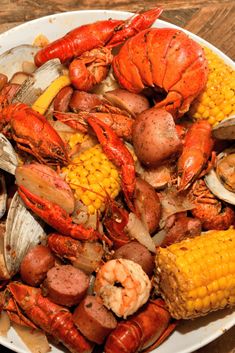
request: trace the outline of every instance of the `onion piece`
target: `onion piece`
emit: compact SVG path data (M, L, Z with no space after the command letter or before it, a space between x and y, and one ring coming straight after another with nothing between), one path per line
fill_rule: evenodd
M72 261L73 266L82 270L88 274L90 274L98 268L102 263L102 258L104 254L104 252L103 248L101 244L97 242L84 242L82 246L82 250L79 253L76 259L77 260Z
M30 352L35 353L46 353L50 351L51 350L46 336L42 331L38 330L32 330L32 328L27 327L19 325L15 323L11 324L15 330L24 343L30 351Z
M22 84L30 77L31 77L31 75L24 72L15 72L10 81L10 83L19 84L21 85Z
M155 245L146 227L143 223L135 214L131 212L129 215L129 217L127 225L125 228L125 230L131 238L135 239L140 243L145 246L148 250L154 253L156 252Z
M166 230L164 229L162 229L153 236L152 239L156 246L161 246L161 245L163 242L167 234Z

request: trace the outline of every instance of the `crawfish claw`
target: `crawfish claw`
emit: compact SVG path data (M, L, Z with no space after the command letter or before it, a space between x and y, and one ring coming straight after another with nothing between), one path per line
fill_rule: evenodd
M34 213L44 220L44 221L55 229L62 234L70 236L76 239L82 240L93 241L99 239L97 238L103 239L103 236L97 231L92 228L86 228L81 225L73 223L72 218L68 215L66 211L62 209L59 205L42 198L32 193L22 185L18 187L18 192L20 196L23 200L26 206L31 209Z

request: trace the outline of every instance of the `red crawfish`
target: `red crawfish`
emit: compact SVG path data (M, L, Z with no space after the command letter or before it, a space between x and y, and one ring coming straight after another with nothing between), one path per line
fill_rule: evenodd
M70 32L62 38L50 44L36 55L35 60L36 65L40 65L47 60L55 57L59 58L62 62L75 58L69 66L69 75L73 86L80 90L89 91L97 84L101 82L107 75L114 56L111 53L112 48L120 44L126 39L151 26L161 13L163 9L155 8L140 14L138 14L125 21L121 20L110 20L100 21L79 27Z
M165 306L164 301L160 299L151 300L137 313L133 315L129 320L121 321L108 337L104 349L105 353L134 353L146 349L145 352L149 352L163 342L175 328L176 323L171 323L171 317Z
M212 132L211 125L205 120L200 120L202 121L195 122L189 129L186 135L184 144L183 151L178 161L178 169L179 181L178 186L180 191L186 190L195 180L197 178L201 175L203 170L206 166L208 160L212 154L212 150L214 143L212 136Z
M31 210L48 224L62 234L70 236L76 239L83 240L92 241L105 238L99 232L92 228L86 228L82 225L77 224L73 223L72 219L65 210L55 203L42 198L34 194L27 189L23 186L19 184L18 192L27 207L31 209Z
M146 87L159 88L168 94L166 98L156 104L156 107L166 109L176 118L187 112L192 101L198 96L205 86L208 74L208 67L204 52L202 47L192 39L187 36L183 31L171 28L151 28L142 31L135 36L129 39L124 43L119 52L114 58L112 64L115 76L121 86L130 91L135 93L139 93Z
M104 152L111 161L119 168L121 176L122 185L122 189L124 193L126 201L130 209L133 211L134 207L131 200L132 200L135 189L136 182L135 173L135 169L134 160L131 153L126 146L113 130L106 124L98 119L94 120L96 119L88 116L87 121L94 131L101 145Z
M65 35L65 36L54 41L42 49L38 51L34 59L37 66L41 66L45 62L54 58L59 58L61 62L67 61L79 56L87 51L105 46L115 46L121 44L126 39L134 35L143 29L148 28L160 15L163 9L159 8L155 8L140 14L138 14L126 20L114 20L112 19L100 21L90 24L83 25L72 30Z
M0 113L0 129L5 133L10 132L10 137L14 139L19 149L32 155L41 163L52 165L65 165L68 161L68 156L65 144L58 134L49 123L44 116L38 113L25 104L21 103L15 103L6 106Z
M25 314L29 322L25 323L26 325L35 327L35 325L65 345L70 351L78 353L91 353L93 349L93 344L86 340L76 328L72 320L72 315L66 308L54 303L42 295L40 289L32 287L16 282L11 282L7 288L13 299L15 306L18 306ZM31 326L29 320L33 321L32 322Z

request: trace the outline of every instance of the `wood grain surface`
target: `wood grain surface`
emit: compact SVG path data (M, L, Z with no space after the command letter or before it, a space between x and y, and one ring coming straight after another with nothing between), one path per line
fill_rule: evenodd
M94 1L90 0L10 0L0 0L0 33L27 21L47 15L68 11L91 9L104 9L127 10L132 12L157 6L162 6L164 11L160 18L167 21L183 27L205 39L220 49L234 60L235 58L235 44L234 40L235 30L235 0L171 0L157 1L147 0L143 1L131 0L98 0ZM197 353L235 353L235 326L221 337L213 342L197 351ZM10 353L11 351L5 348L0 345L0 353Z

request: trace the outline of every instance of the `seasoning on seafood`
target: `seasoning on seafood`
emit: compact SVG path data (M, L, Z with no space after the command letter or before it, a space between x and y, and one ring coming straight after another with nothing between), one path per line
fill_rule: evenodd
M136 181L135 176L135 166L133 157L131 153L126 146L113 130L106 124L103 121L89 117L87 121L94 131L101 145L103 150L109 159L120 169L122 190L125 196L126 201L130 209L133 209L132 200L135 188Z
M128 316L134 313L148 300L151 288L151 283L147 275L143 270L140 265L130 260L124 259L115 259L106 262L99 270L96 277L94 290L103 300L105 306L113 311L117 316L126 318Z
M70 351L80 353L91 353L93 349L93 344L86 340L76 328L72 320L72 315L66 308L54 303L47 298L42 296L41 289L28 286L18 282L12 282L8 285L8 289L14 300L32 322L59 341L63 343ZM17 312L20 312L19 308Z
M189 319L205 315L209 312L230 306L235 305L234 259L235 249L235 231L233 228L223 231L210 231L200 235L192 239L185 240L181 242L173 244L166 248L157 248L156 265L157 269L156 278L158 284L157 288L160 294L165 301L172 317L179 319Z
M211 155L214 142L212 136L211 132L212 130L210 124L206 120L202 120L194 123L189 129L186 135L183 151L178 161L178 169L179 181L178 186L180 191L185 190L191 186L195 179L199 177L205 167L207 162Z
M157 299L155 300L149 300L147 304L138 312L125 321L121 321L108 337L104 349L105 353L135 353L147 348L144 352L149 352L160 345L171 333L175 329L176 323L171 322L171 317L162 299Z
M146 28L150 27L155 20L159 17L163 9L159 8L154 8L143 13L133 16L125 21L123 20L114 20L112 19L100 21L93 23L84 25L76 28L67 33L65 36L50 43L46 47L41 49L35 56L34 60L36 65L39 66L51 59L55 58L59 58L61 62L64 62L80 55L89 50L107 45L114 46L122 43L127 38Z
M65 144L58 134L48 122L44 116L36 112L24 103L16 103L5 107L0 113L1 123L1 130L5 130L9 124L12 131L12 137L15 141L19 149L32 155L41 163L49 164L50 165L67 164L68 160L68 156Z
M85 272L85 273L90 274L103 264L102 259L104 254L104 250L102 244L98 242L82 242L78 240L59 234L53 233L48 236L48 246L59 258L70 260L74 267L79 268Z
M113 68L115 76L122 87L132 92L137 93L141 92L146 87L159 87L167 92L167 97L156 104L156 107L165 109L171 113L174 117L179 117L188 111L191 103L201 92L204 88L207 81L207 76L208 72L207 63L203 49L199 44L189 37L181 30L169 28L151 28L142 31L135 36L127 40L121 48L118 54L114 57L113 64Z
M203 230L210 230L214 229L219 230L225 230L235 223L235 212L233 208L229 205L220 201L220 200L216 198L206 185L205 181L200 179L195 182L192 187L192 191L193 203L194 207L191 211L194 217L198 218L201 222Z
M73 223L72 219L66 211L57 204L42 198L32 193L22 185L18 189L18 193L24 202L26 206L32 210L36 214L55 229L62 234L71 236L76 239L82 240L86 240L91 241L105 238L99 232L92 228L86 228L82 225Z

